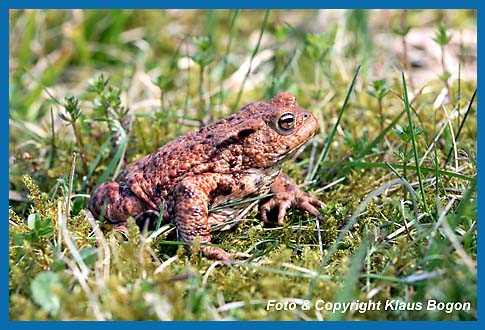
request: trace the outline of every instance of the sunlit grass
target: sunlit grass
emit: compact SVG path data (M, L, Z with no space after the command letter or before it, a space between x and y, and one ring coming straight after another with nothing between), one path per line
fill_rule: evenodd
M10 125L10 281L10 319L189 320L321 320L325 319L412 320L476 320L477 203L476 186L476 44L466 38L476 30L476 12L463 10L445 11L353 11L108 10L38 11L10 11L9 121ZM254 212L234 230L213 234L215 246L252 254L252 258L227 265L199 256L197 241L190 253L176 239L174 226L160 224L155 231L142 234L130 219L127 238L88 217L84 210L93 187L114 177L130 162L151 152L176 137L233 112L246 103L270 98L282 90L296 95L299 105L312 111L320 121L320 130L303 151L284 164L284 171L297 183L326 203L321 223L301 211L291 211L284 226L263 226ZM319 299L335 302L400 300L406 302L444 301L471 302L471 311L374 311L333 314L327 311L281 311L265 309L269 298L302 305L307 298L312 304Z

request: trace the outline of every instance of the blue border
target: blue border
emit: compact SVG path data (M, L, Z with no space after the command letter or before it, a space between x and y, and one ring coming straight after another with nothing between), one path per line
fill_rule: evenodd
M2 270L0 273L0 282L1 280L0 292L2 299L0 300L2 307L1 314L1 320L8 320L9 290L8 284L9 254L8 253L0 253L0 267ZM8 112L0 117L0 140L5 142L0 144L0 153L3 164L8 168L9 147L7 141L9 141L8 126ZM0 66L2 81L5 85L0 88L2 104L4 104L5 109L9 109L8 87L9 53L4 51L0 53L2 66ZM2 198L1 209L1 214L7 215L9 201L8 196L9 179L8 178L9 171L3 171L0 175L0 189ZM8 11L2 10L0 17L4 17L0 19L1 29L1 42L8 47L9 37L9 15ZM1 235L2 247L1 251L9 251L8 226L8 220L6 223L1 225L1 230L6 232Z
M215 8L222 9L226 8L253 9L265 9L269 8L276 9L301 9L322 8L331 9L354 8L361 8L400 9L404 8L423 9L441 8L454 9L459 9L478 8L478 1L456 1L436 0L420 1L412 0L404 2L384 0L366 0L362 1L354 0L326 1L304 0L293 1L285 0L280 1L270 0L259 1L251 0L242 1L238 0L226 1L228 0L211 0L206 2L202 2L191 0L179 0L174 2L150 0L134 1L130 1L122 0L108 3L99 1L88 0L86 1L66 1L61 0L37 1L33 0L19 1L6 1L10 3L6 8L42 8L61 9L84 8L89 9L112 8L134 9L139 8L149 9L168 8L186 9L203 8Z
M477 229L478 233L483 232L485 227L484 224L479 222L478 219L484 219L485 214L483 204L484 200L482 190L483 184L484 182L481 169L483 169L482 155L485 150L483 147L483 134L481 134L481 129L485 126L483 117L477 110L477 189L477 204L478 208L477 213ZM480 262L480 256L482 256L484 251L482 235L478 234L477 265L477 318L479 321L482 314L483 306L480 310L480 304L485 296L485 292L482 285L481 276L483 273L483 267ZM484 67L478 59L479 54L481 53L480 48L480 36L483 35L483 29L484 25L479 23L485 16L482 10L478 10L477 15L477 97L483 95L478 88L478 78L483 76L484 71ZM480 325L481 323L483 328L483 317L482 315Z
M307 322L275 321L244 321L240 322L188 321L159 322L155 321L134 321L80 322L66 322L62 321L44 322L39 321L35 322L29 322L15 321L8 324L17 329L31 329L49 327L57 329L82 329L86 327L95 327L98 329L106 329L129 330L136 328L149 330L153 329L162 330L167 330L185 328L193 330L224 330L230 327L231 330L263 328L267 329L290 330L300 329L311 330L318 330L341 327L347 329L359 329L363 328L380 329L408 329L411 327L418 329L425 329L431 326L438 326L442 329L461 329L478 328L479 321L418 321L414 322L408 321L365 321L361 322L353 321L324 322L316 321Z
M203 3L192 0L179 0L175 2L161 2L152 0L120 1L105 3L93 0L77 1L68 1L53 0L40 2L31 0L25 1L14 1L8 0L1 2L2 14L1 27L1 39L4 49L0 56L3 64L1 68L4 86L0 89L0 93L5 109L9 109L8 98L8 53L4 48L8 48L9 36L9 9L18 8L57 8L61 9L78 8L147 8L174 8L174 3L176 8L239 8L256 9L267 8L282 9L293 8L297 9L318 8L376 8L397 9L402 8L425 9L437 8L456 9L477 9L478 47L478 55L480 52L480 37L483 24L479 23L485 17L482 13L480 1L453 1L437 0L425 1L409 0L405 2L394 2L387 0L355 1L357 0L323 1L319 2L308 0L291 1L287 0L279 1L256 1L252 0L240 1L215 0ZM350 329L363 328L426 328L436 326L445 329L455 329L484 328L480 304L483 300L484 294L479 275L477 288L478 300L477 313L478 321L456 322L403 321L363 322L328 322L233 322L229 324L225 322L91 322L31 322L9 321L8 304L8 253L0 253L0 260L3 270L0 274L1 284L0 288L2 309L0 320L0 325L5 329L39 329L51 327L61 329L82 329L88 327L95 327L99 329L130 329L134 328L153 329L177 329L181 327L204 329L224 329L229 326L234 329L265 328L293 329L297 328L316 329L327 327L333 328L341 326ZM1 158L8 169L8 142L9 137L8 112L4 111L0 118ZM4 170L0 175L0 191L6 202L1 203L2 214L6 215L8 210L8 171ZM483 125L482 115L478 114L478 128L477 161L479 174L482 167L481 160L481 155L483 151L481 129ZM483 219L484 207L480 206L483 201L481 190L483 180L480 174L478 180L478 218ZM8 251L8 221L3 217L1 239L5 247L3 251ZM484 252L479 234L478 256ZM478 60L478 77L482 76L483 66ZM478 261L478 275L482 274L482 267ZM478 231L483 230L484 225L478 222ZM478 99L481 94L478 90Z
M381 329L408 329L411 327L418 329L425 329L431 326L438 326L442 329L461 329L478 328L479 321L445 321L441 322L437 321L433 322L419 321L415 322L405 321L387 321L383 322L375 321L354 322L356 321L324 322L315 321L309 322L286 322L266 321L220 322L206 321L208 322L190 321L159 322L153 321L144 321L134 322L130 321L86 322L65 322L61 321L49 322L27 322L17 321L8 323L16 329L31 329L49 327L57 329L83 329L87 327L95 327L98 329L106 329L129 330L136 328L149 330L153 329L162 330L167 330L184 328L194 330L224 330L230 327L231 330L248 329L259 329L263 328L267 329L290 330L300 329L311 330L318 330L341 327L347 329L360 329L364 328Z

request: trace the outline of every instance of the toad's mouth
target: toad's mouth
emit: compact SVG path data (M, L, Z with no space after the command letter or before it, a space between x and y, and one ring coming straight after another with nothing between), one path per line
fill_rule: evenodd
M293 156L311 140L315 134L315 132L312 132L312 134L308 136L308 138L299 143L299 144L287 152L285 153L283 153L274 159L274 162L277 163L282 162Z

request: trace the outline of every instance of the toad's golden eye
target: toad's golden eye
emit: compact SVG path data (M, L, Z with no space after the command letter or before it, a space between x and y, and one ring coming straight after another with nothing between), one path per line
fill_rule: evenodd
M289 131L293 129L295 124L295 116L292 112L287 112L282 114L279 118L277 122L277 125L280 130L288 132Z

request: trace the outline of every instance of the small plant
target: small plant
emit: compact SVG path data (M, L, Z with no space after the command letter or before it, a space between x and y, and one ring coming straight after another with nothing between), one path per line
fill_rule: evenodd
M154 81L155 85L160 89L160 111L155 112L155 125L158 129L155 129L156 140L158 145L161 143L159 127L163 128L164 133L167 134L168 132L168 126L170 119L172 116L171 111L170 113L165 105L165 97L166 93L173 85L174 81L172 76L168 75L159 75Z
M100 74L100 75L93 77L88 80L89 88L89 90L96 93L97 94L101 94L109 83L109 77L105 78L103 74Z
M399 36L404 39L410 31L411 30L411 26L407 25L402 27L397 28L393 28L392 31L395 34Z
M282 42L286 40L288 36L292 29L288 24L279 24L275 26L275 31L274 29L273 35L276 39L277 41Z
M197 49L197 51L192 55L190 57L193 61L199 65L199 104L203 113L203 118L206 114L207 110L207 104L205 104L204 97L205 71L209 64L215 60L216 54L215 48L212 39L210 35L206 36L194 37L193 41Z
M88 90L94 92L96 95L92 104L96 114L101 117L115 119L123 122L126 118L129 110L121 105L121 97L120 99L121 90L113 87L109 85L109 77L105 78L103 74L92 78L88 81L90 86Z
M87 161L84 149L82 137L78 126L76 122L82 116L82 112L79 106L79 101L76 97L72 96L65 97L64 107L67 113L68 114L60 113L59 116L60 118L65 121L72 126L76 140L81 156L83 167L84 173L87 174L88 170Z
M270 82L268 87L266 88L265 97L266 99L270 99L275 95L276 95L280 92L284 91L288 91L293 83L293 81L286 75L281 75L277 76L273 76Z
M166 75L159 75L154 81L155 85L159 88L161 93L160 98L160 108L163 109L165 108L165 95L166 91L172 87L174 81L172 76Z
M449 97L451 97L448 81L451 75L449 71L447 70L445 62L445 48L447 44L451 41L452 35L448 34L447 27L444 23L440 23L437 27L435 31L435 37L432 39L440 46L441 52L441 59L442 73L439 77L441 81L445 84L446 88L447 88Z
M401 19L400 26L392 29L393 33L401 38L402 50L404 67L409 77L410 85L413 86L412 72L409 60L408 52L408 48L406 38L410 31L412 27L407 24L407 11L404 9L401 15Z
M317 99L321 98L322 89L321 82L321 75L327 71L324 68L324 62L327 58L327 57L335 43L335 41L337 30L337 26L335 26L330 33L311 33L306 36L304 47L304 54L310 61L314 63L314 82L315 86L314 90L315 92L313 98Z
M374 49L374 45L369 22L369 10L361 9L350 9L345 11L345 31L347 42L345 48L345 52L346 56L351 58L354 57L361 63L366 63L369 59L373 58L372 53Z
M288 91L289 84L288 73L292 66L292 64L299 56L300 52L300 48L296 47L292 52L288 47L275 47L274 51L274 55L272 59L273 66L271 78L269 85L266 90L266 98L271 98L272 97L281 91ZM291 41L290 37L293 30L293 27L288 24L277 24L272 34L278 45L290 45ZM280 87L283 83L285 85Z
M123 162L128 142L128 135L131 127L132 119L129 115L129 109L121 105L121 97L120 99L121 90L113 87L109 85L109 77L106 77L102 74L89 79L89 91L94 92L95 96L92 105L95 114L100 117L94 120L107 122L111 133L110 139L114 142L114 147L110 155L111 160L108 166L97 182L98 184L106 180L111 173L115 177L119 171Z
M368 130L364 130L361 137L354 138L352 134L351 133L346 131L344 134L344 140L347 145L351 148L353 156L353 158L357 159L361 159L364 155L365 156L362 152L368 149L370 145L369 134ZM378 153L378 150L371 150L373 151L377 151Z
M384 128L384 121L383 106L382 101L384 97L388 94L389 94L390 90L387 86L386 81L385 79L379 79L381 80L376 80L371 83L372 90L367 91L368 94L373 97L377 99L378 103L379 117L380 126L381 132Z
M330 50L333 46L335 41L336 31L335 27L331 34L317 33L311 33L306 36L305 42L305 46L304 51L306 56L310 59L316 62L322 62L326 57Z
M214 60L216 55L215 49L213 43L212 38L209 34L208 36L202 36L193 38L194 45L196 46L197 50L194 54L190 56L192 60L200 66L202 70Z

